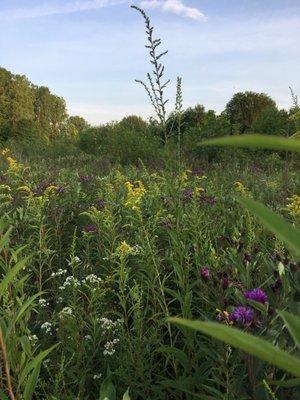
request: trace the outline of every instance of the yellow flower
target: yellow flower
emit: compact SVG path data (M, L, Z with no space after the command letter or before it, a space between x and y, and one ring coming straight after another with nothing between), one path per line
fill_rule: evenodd
M11 191L11 187L9 185L5 184L1 184L0 186L0 190L4 189L3 190Z
M48 195L56 193L57 189L57 187L53 185L51 185L47 187L44 192L45 195Z
M20 186L22 187L18 187L17 190L23 192L25 193L23 194L30 196L28 195L32 195L32 190L27 186Z
M137 181L136 180L135 185L128 181L124 183L127 190L127 197L125 202L125 206L128 207L132 208L134 210L139 210L141 202L146 191L144 186L142 182L141 181Z
M203 193L205 190L205 189L201 187L198 187L194 189L194 192L195 196L200 196L202 192Z
M133 249L126 241L122 241L118 247L116 251L116 253L119 257L123 258L127 256L132 253Z
M6 148L2 150L1 154L5 157L8 157L6 156L10 155L10 149Z
M292 216L296 218L300 218L300 195L293 195L292 197L288 199L290 202L287 206L287 208L289 212Z
M238 181L237 180L234 184L235 188L235 190L242 193L246 193L247 191L246 187L243 185L244 184Z

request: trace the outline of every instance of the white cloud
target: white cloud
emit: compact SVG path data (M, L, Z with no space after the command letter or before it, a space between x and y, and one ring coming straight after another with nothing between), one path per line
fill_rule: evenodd
M0 20L25 19L31 18L35 18L52 15L65 14L70 14L76 12L91 10L111 6L128 2L128 0L78 0L74 1L69 1L57 2L51 5L46 2L41 3L40 5L35 7L19 8L8 9L4 11L0 11Z
M182 0L145 0L140 3L141 7L148 8L157 8L163 10L161 11L169 12L189 18L199 21L203 21L207 19L206 17L198 8L186 6Z

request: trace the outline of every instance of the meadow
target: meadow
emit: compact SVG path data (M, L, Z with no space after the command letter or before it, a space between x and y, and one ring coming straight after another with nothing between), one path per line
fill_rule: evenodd
M0 67L0 400L258 400L299 400L300 370L300 229L300 108L297 97L291 88L291 109L278 109L274 100L266 94L248 91L235 93L220 114L199 105L183 109L182 78L177 78L175 106L172 112L168 112L165 90L168 84L162 59L168 51L160 51L161 40L154 37L151 21L143 9L131 6L144 18L151 71L144 81L136 80L145 90L155 114L147 122L135 114L94 128L80 116L69 116L63 99L51 93L47 87L34 85L25 77ZM217 147L226 143L240 147Z
M280 370L210 337L170 324L167 319L171 316L214 321L253 333L289 351L294 351L294 344L274 309L288 309L299 313L299 265L285 249L283 243L263 228L256 218L235 200L241 195L257 199L282 215L295 225L299 224L299 159L287 153L226 149L215 150L213 160L197 157L178 163L176 149L162 149L149 157L147 161L129 159L121 162L109 158L106 151L102 154L92 154L82 151L75 140L65 146L62 142L36 147L13 142L1 151L1 269L8 284L6 288L1 284L1 326L6 335L6 357L12 389L16 399L122 399L229 399L297 399L299 394L296 388L271 387L266 382L283 380L288 375ZM11 398L2 388L1 399ZM7 375L3 373L2 382L7 384Z

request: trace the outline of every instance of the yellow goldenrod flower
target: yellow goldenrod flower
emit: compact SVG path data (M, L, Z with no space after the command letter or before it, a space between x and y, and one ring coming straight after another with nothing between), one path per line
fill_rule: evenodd
M119 257L123 258L127 256L132 253L133 249L126 241L122 241L118 247L116 251L116 253Z
M6 148L4 149L3 149L1 153L3 155L1 156L8 157L6 156L10 155L10 149Z
M46 195L48 195L53 194L57 192L57 187L53 185L48 186L45 190L44 193Z
M134 210L139 210L141 202L146 191L144 186L142 182L141 181L137 181L136 180L135 185L128 181L125 184L127 191L127 198L125 202L125 206L128 207L132 208Z
M243 185L244 184L238 181L237 180L234 184L235 188L235 190L242 193L246 193L247 191L246 187Z
M290 202L287 206L287 208L289 212L292 216L296 218L300 218L300 195L293 195L292 197L288 199Z
M200 196L201 194L201 193L205 192L205 189L201 187L198 187L194 189L194 192L195 196Z

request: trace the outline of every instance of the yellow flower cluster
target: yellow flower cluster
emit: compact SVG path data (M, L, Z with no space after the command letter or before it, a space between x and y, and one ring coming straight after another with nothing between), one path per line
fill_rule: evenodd
M57 187L53 185L51 185L47 187L44 192L45 195L55 194L57 191Z
M122 241L118 247L116 251L116 253L119 257L123 258L127 256L132 253L133 249L126 241Z
M11 155L11 153L9 149L7 148L5 148L1 153L3 157L5 157L7 161L8 165L8 167L9 171L16 172L17 172L22 168L21 164L18 163Z
M246 193L247 191L246 187L243 185L244 184L238 181L237 180L234 184L235 188L235 190L241 193Z
M128 180L125 184L127 191L127 197L125 202L125 206L128 207L132 208L134 210L139 210L141 202L146 191L145 187L141 181L136 181L134 185L130 182Z
M300 218L300 195L293 195L292 197L288 199L290 202L287 206L287 208L289 212L293 217Z
M194 190L194 195L197 197L201 196L202 193L205 192L205 189L201 187L196 187Z

